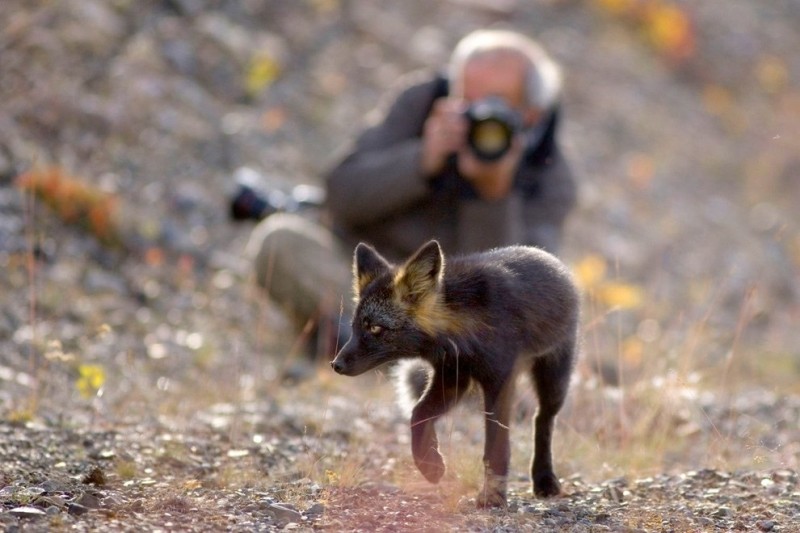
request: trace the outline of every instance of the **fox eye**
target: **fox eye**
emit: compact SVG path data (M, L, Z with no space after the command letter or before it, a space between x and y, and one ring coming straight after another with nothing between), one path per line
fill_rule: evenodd
M373 324L368 327L369 334L370 333L373 335L377 335L381 333L384 329L381 325Z

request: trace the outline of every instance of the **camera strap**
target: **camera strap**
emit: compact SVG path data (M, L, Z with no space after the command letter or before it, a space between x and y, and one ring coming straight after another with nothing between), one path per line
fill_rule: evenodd
M537 123L521 132L525 149L524 152L530 152L535 151L542 141L550 128L554 114L554 110L549 110L543 115Z
M525 157L529 164L534 165L546 164L559 152L556 143L556 133L558 125L560 113L560 107L557 105L547 111L539 122L530 129L542 128L525 140Z

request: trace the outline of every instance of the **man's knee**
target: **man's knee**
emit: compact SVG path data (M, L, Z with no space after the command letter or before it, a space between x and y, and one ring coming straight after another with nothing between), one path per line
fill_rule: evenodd
M324 229L315 227L314 223L305 219L298 215L286 213L276 213L263 220L253 229L246 250L246 255L253 263L253 267L257 284L264 288L268 288L274 281L274 275L283 275L284 265L296 264L302 255L308 250L309 246L321 246L320 242L326 240L318 235Z
M331 294L349 290L350 267L349 262L332 233L327 229L299 215L286 213L275 213L259 223L254 229L246 250L247 256L252 260L256 283L267 291L271 298L283 306L293 308L302 315L318 309L325 298L330 299Z

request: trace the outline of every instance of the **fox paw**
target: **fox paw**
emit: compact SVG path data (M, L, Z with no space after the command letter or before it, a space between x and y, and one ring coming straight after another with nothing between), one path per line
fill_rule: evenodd
M545 498L559 495L561 492L561 486L555 474L551 471L546 471L534 475L533 480L533 488L535 496Z
M445 465L442 456L437 450L430 449L424 458L418 459L415 458L415 464L423 475L429 482L434 484L438 483L445 473Z
M497 491L488 490L485 488L477 495L476 502L476 507L480 509L493 508L500 508L508 506L505 493Z

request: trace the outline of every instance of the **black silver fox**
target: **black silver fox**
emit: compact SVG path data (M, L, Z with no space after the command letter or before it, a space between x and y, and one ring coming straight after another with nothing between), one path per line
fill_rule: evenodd
M480 507L505 505L510 452L509 425L514 386L518 371L529 371L538 396L539 406L535 419L534 451L531 468L533 490L537 496L549 497L560 493L560 484L553 470L551 447L555 416L564 403L576 354L579 317L579 297L567 268L555 257L534 247L513 246L446 260L437 241L431 241L420 248L402 265L393 265L367 244L359 243L354 252L354 286L357 304L352 326L352 336L330 364L337 373L354 377L387 362L416 358L424 368L404 365L403 382L416 400L411 415L412 452L417 467L430 482L437 483L446 471L433 423L459 401L474 381L482 388L485 407L485 483L476 503Z

